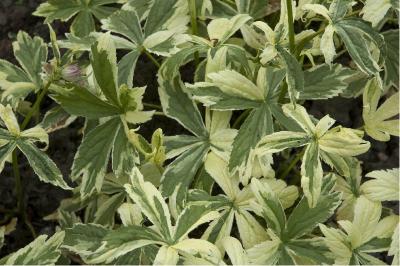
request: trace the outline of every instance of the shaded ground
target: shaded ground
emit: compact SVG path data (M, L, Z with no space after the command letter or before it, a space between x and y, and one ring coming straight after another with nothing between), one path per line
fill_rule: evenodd
M37 0L0 0L0 58L16 63L13 57L11 44L19 30L23 30L32 35L39 35L48 40L46 26L42 24L42 19L30 15L41 1ZM61 199L67 197L69 193L53 186L42 183L33 173L24 158L20 158L21 166L21 174L24 178L28 215L38 234L54 232L56 223L45 221L41 218L56 210ZM81 140L79 130L82 126L83 121L79 120L66 129L60 130L50 135L50 146L48 153L60 168L64 176L68 176L74 155ZM327 101L317 101L310 104L308 109L315 117L319 118L326 114L330 114L341 125L356 128L361 125L361 112L362 104L360 100L335 98ZM372 144L371 150L360 157L364 162L364 173L374 170L398 167L399 153L398 138L393 138L387 143L376 142L367 138ZM148 103L159 103L157 91L156 69L153 64L145 58L140 58L136 68L135 85L140 86L148 85L144 101ZM4 171L0 175L0 207L11 208L16 205L15 198L13 194L14 181L11 166L7 164ZM176 122L163 117L155 116L152 121L142 126L140 132L148 139L156 128L163 128L165 135L173 135L185 132ZM24 226L18 225L18 229L6 238L6 244L0 252L0 257L24 246L32 240L30 233ZM56 24L53 26L60 35L67 30L66 25ZM47 100L42 104L42 109L46 110L52 106L51 100Z

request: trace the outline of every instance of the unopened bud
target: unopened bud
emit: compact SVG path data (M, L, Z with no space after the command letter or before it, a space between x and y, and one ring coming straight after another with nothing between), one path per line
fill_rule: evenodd
M81 80L82 78L82 72L80 66L77 64L72 64L64 67L61 72L62 78L67 81L72 82L76 82Z

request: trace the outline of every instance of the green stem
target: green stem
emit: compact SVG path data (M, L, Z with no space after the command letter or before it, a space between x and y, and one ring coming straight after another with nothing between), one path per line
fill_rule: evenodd
M284 179L296 165L301 158L302 158L304 154L304 149L302 152L298 153L294 159L291 162L286 169L278 178L279 179Z
M34 238L37 236L34 228L30 222L26 214L26 207L24 197L24 188L22 183L22 179L20 174L18 162L18 157L17 150L12 151L12 163L14 175L15 183L15 188L17 199L17 210L19 215L22 219Z
M14 174L15 184L15 189L17 200L17 209L19 214L21 214L25 212L24 199L24 193L22 183L22 181L19 169L17 153L17 149L12 152L12 165Z
M291 54L294 55L296 50L295 41L294 25L293 21L293 17L292 0L286 0L286 4L288 19L288 24L289 44L289 49ZM286 94L288 89L287 83L285 82L282 87L280 93L278 102L283 103Z
M144 106L150 108L161 110L162 110L162 107L159 105L147 103L143 103Z
M286 0L287 10L288 18L288 22L289 40L289 48L291 53L294 54L295 50L295 38L293 20L293 13L292 4L292 0Z
M143 49L143 51L146 55L154 64L157 68L160 68L161 66L159 62L153 57L151 53L150 53L145 49Z
M17 198L17 207L18 213L24 222L31 232L33 237L36 237L36 233L32 225L29 221L26 214L26 208L24 198L24 193L21 175L20 174L18 162L18 155L17 150L14 150L12 154L12 161L15 183L15 190ZM39 94L29 113L25 117L20 127L23 131L31 120L34 114L38 112L41 103L47 93L50 86L53 80L49 80Z
M191 16L191 27L192 35L198 35L197 15L196 8L196 0L187 0L189 1L189 5ZM199 63L199 53L197 52L196 51L194 55L195 63L196 68Z
M167 116L162 112L156 112L158 111L154 112L154 115L161 116Z
M35 102L30 111L24 119L21 125L21 130L24 130L29 123L32 117L39 109L41 103L44 97L47 93L52 82L51 80L47 82L47 83L38 96Z
M280 91L278 102L280 103L284 103L285 97L286 94L288 90L288 86L286 82L285 81L282 85L282 87Z
M251 110L252 109L248 109L246 110L240 114L241 115L237 118L232 126L232 128L237 129L239 129L239 126L242 122L248 115Z

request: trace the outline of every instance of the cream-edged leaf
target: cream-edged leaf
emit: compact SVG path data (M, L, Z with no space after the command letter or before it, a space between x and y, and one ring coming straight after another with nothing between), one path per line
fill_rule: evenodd
M365 175L373 179L364 182L361 186L361 192L369 199L375 201L399 201L399 168L383 170L377 171L373 171Z
M364 92L363 97L363 119L365 124L364 126L366 133L376 140L383 141L387 141L390 139L390 135L399 136L399 119L396 117L399 113L399 93L396 93L391 96L382 104L378 108L378 103L382 93L381 88L376 77L367 82Z
M23 248L9 255L3 263L7 265L46 265L55 264L60 256L61 252L60 247L63 242L65 232L61 231L48 238L48 235L42 235L37 238L32 242Z
M167 205L164 200L161 194L154 185L149 182L144 181L143 176L137 168L134 168L130 177L132 184L127 184L124 186L129 196L133 199L135 203L139 205L142 211L147 218L153 223L166 239L170 239L172 236L173 230L172 232L171 217L170 212Z

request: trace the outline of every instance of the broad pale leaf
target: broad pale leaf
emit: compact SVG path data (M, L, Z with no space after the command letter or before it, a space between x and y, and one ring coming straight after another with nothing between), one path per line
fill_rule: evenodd
M362 184L361 188L361 192L369 199L375 201L399 201L399 170L397 167L396 169L392 169L376 171L371 172L365 175L368 177L373 178L373 179L367 181Z
M365 124L364 126L366 133L376 140L383 141L387 141L390 139L390 135L399 136L399 121L397 117L399 113L399 93L396 93L387 99L383 104L378 107L378 103L382 93L378 80L375 78L368 81L368 82L365 88L363 96L363 119Z

